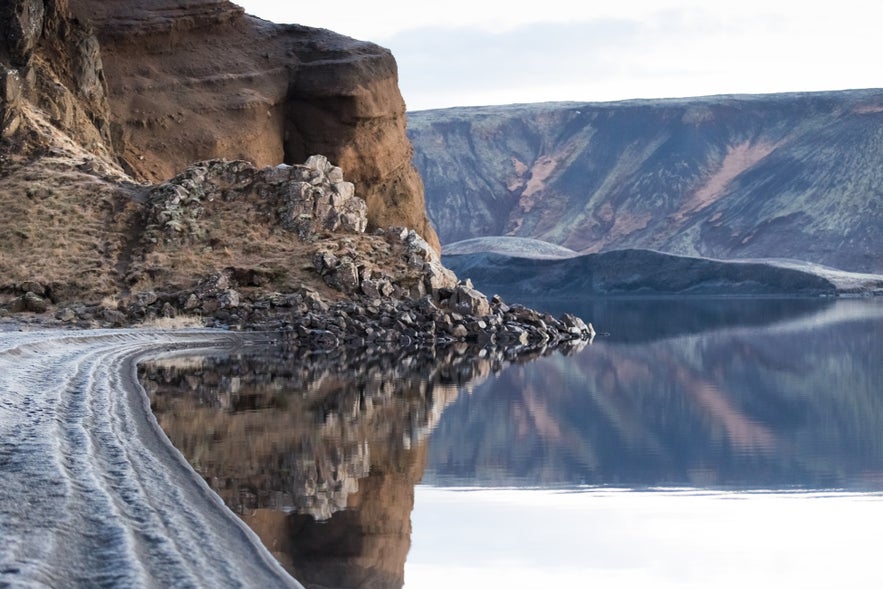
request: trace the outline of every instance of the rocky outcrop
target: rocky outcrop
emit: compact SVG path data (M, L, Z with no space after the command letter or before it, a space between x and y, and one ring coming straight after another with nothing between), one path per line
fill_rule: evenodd
M110 148L110 125L103 66L98 42L89 26L69 16L67 0L9 0L0 9L0 30L5 38L0 47L0 137L9 140L18 136L15 146L26 151L39 147L41 142L28 134L45 132L40 126L48 124L69 136L88 151L107 156Z
M743 258L791 258L853 271L883 273L883 208L880 204L883 113L883 89L834 92L593 103L569 103L463 108L410 113L409 134L415 146L415 162L425 181L429 214L445 244L474 237L507 236L538 239L585 253L635 248L722 259Z
M149 191L143 181L159 182L174 177L193 162L231 155L272 167L300 163L319 146L347 173L361 202L340 193L333 197L365 205L365 221L370 227L403 226L416 231L436 250L439 243L425 216L421 181L410 162L411 147L404 133L404 105L397 88L395 61L386 49L324 31L269 23L245 16L239 7L224 1L93 2L78 0L11 0L0 7L0 208L0 306L22 294L18 284L35 281L44 285L53 304L76 301L92 305L140 290L155 290L162 280L179 278L167 262L173 260L182 275L200 266L199 256L221 249L227 262L190 278L203 279L224 266L278 277L300 264L297 248L281 251L269 270L253 255L239 251L245 234L255 255L268 251L260 243L275 243L270 235L238 230L250 225L211 227L211 235L191 257L155 252L143 259L141 208ZM303 193L301 206L292 201L290 226L296 225L309 196ZM181 204L182 217L164 220L174 231L192 203ZM338 221L345 224L362 213L348 210ZM282 290L298 286L281 281Z
M269 218L261 221L277 224L305 239L327 232L364 233L367 222L365 201L355 195L353 184L344 180L342 170L330 163L324 156L313 155L302 165L291 166L283 164L261 170L244 161L229 162L218 160L198 163L187 168L182 174L149 190L144 224L147 241L167 240L184 244L206 237L200 221L213 201L252 201L251 213Z
M314 349L394 344L432 346L461 342L518 347L554 346L592 339L593 329L574 318L555 319L518 307L508 307L499 297L490 301L468 281L462 282L442 264L436 251L412 229L393 227L366 233L366 205L340 170L323 156L311 156L303 165L257 168L247 162L215 160L196 163L168 182L144 189L137 197L141 204L130 244L125 249L124 283L129 290L92 304L66 301L53 287L38 281L18 282L0 305L0 313L47 312L53 299L55 319L65 325L91 327L176 321L221 327L256 328L290 333Z
M550 346L591 339L594 330L575 318L557 319L487 297L443 266L436 251L412 229L393 227L366 233L365 204L339 169L322 156L311 156L303 165L256 168L248 162L215 160L194 164L173 179L145 190L138 198L143 201L137 236L129 248L124 280L130 291L91 305L56 300L55 318L64 324L83 326L118 326L175 319L221 327L258 328L292 333L315 349L395 343L399 345L444 345L459 341L518 347ZM24 282L16 286L16 297L0 307L11 313L48 311L49 302L38 302L53 290L38 282Z
M422 182L411 162L412 148L405 134L405 105L398 88L396 63L389 50L327 31L292 25L278 25L245 15L240 7L223 0L134 1L70 0L73 11L82 21L93 23L102 49L110 102L115 152L134 177L155 182L171 177L193 162L216 158L249 160L259 167L298 163L313 153L322 153L343 168L368 206L368 221L372 228L400 225L414 229L437 249L437 236L426 218Z

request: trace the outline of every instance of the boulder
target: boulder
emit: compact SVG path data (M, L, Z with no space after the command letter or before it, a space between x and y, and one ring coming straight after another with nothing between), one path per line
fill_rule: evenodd
M491 311L490 305L486 297L481 293L473 288L464 284L457 286L454 295L455 299L455 308L459 311L463 313L479 316L485 316L490 315Z
M45 313L49 307L49 301L33 292L28 292L19 297L13 298L7 306L8 310L12 313L28 312L37 313Z

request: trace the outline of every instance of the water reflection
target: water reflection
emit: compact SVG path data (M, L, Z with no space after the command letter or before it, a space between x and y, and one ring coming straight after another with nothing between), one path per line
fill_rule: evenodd
M813 315L799 307L796 317L775 316L768 325L745 325L635 343L624 332L622 342L602 339L572 359L547 357L530 365L515 367L478 387L476 393L449 408L433 436L425 480L438 484L521 485L530 484L559 485L586 484L641 486L674 485L750 488L824 488L883 489L883 343L883 305L873 301L842 301L835 304L821 304ZM654 322L652 307L643 314L648 323Z
M574 489L584 485L645 489L663 486L728 489L822 489L883 490L883 304L879 301L669 301L593 302L597 316L583 315L611 335L569 355L544 352L521 358L506 357L498 351L458 348L395 354L377 350L354 355L346 349L315 357L290 346L254 346L230 357L172 358L141 366L141 376L163 430L232 509L247 521L279 559L308 587L401 587L412 539L445 528L463 534L467 524L429 504L413 514L416 484L447 486ZM518 513L555 552L557 532L542 527L554 505L546 501ZM462 493L463 512L484 510ZM478 554L475 559L507 558L504 554ZM549 311L580 310L547 304ZM499 577L505 566L484 573Z
M784 321L795 321L818 315L843 302L832 299L795 298L701 297L672 297L655 299L622 297L618 298L598 298L571 300L526 300L523 304L556 315L566 311L590 319L601 330L608 333L606 341L633 343L643 343L685 335L705 333L714 330L736 327L761 327Z
M206 357L172 357L140 365L139 375L151 399L151 405L164 432L224 501L256 531L279 560L305 585L331 587L401 587L405 560L409 549L414 488L424 472L427 436L449 403L511 362L524 362L551 351L540 349L515 356L498 351L457 345L440 350L418 349L396 353L373 350L357 352L343 348L332 353L314 354L285 344L270 346L250 346L237 355Z

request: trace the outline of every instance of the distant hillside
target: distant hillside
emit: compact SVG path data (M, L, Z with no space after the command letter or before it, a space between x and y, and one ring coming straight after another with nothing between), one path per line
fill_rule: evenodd
M415 163L425 181L428 212L444 244L476 237L505 235L545 240L584 253L636 248L716 258L793 258L856 271L883 273L883 101L883 89L835 92L631 101L612 103L562 103L464 108L409 113L409 135L415 147Z
M504 237L484 237L465 240L445 245L443 255L455 255L479 253L493 253L511 256L540 259L556 259L573 257L579 255L578 252L540 240L526 238Z
M629 295L743 295L832 296L846 294L883 295L883 276L843 272L810 264L770 260L722 261L703 258L671 255L647 250L621 250L561 259L547 259L509 256L495 253L479 253L443 256L444 264L463 278L470 278L478 289L488 293L496 292L507 296L576 298L590 296Z

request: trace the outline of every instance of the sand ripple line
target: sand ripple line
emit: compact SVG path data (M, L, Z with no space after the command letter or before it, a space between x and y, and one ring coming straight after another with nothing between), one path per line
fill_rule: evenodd
M159 430L134 373L138 359L185 345L229 345L220 333L203 331L185 332L119 330L115 331L0 333L0 539L0 586L31 587L300 587L276 562L250 530L227 509Z

